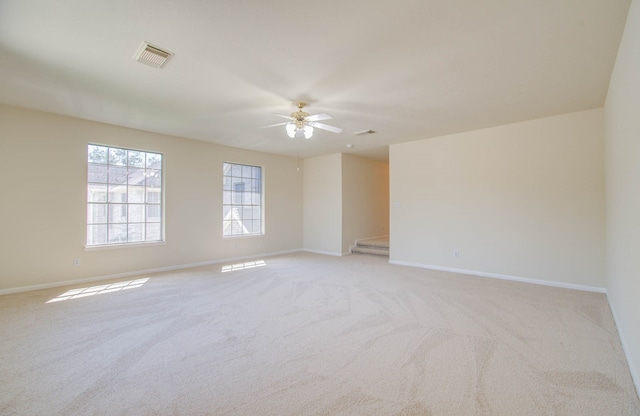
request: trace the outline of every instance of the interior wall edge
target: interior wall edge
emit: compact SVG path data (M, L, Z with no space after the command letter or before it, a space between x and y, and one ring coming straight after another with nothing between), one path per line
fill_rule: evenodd
M632 379L636 389L636 393L640 396L640 374L637 369L636 369L632 360L631 350L626 341L624 334L620 329L619 321L616 310L613 306L612 301L608 293L606 293L607 299L608 304L614 320L616 328L625 356Z

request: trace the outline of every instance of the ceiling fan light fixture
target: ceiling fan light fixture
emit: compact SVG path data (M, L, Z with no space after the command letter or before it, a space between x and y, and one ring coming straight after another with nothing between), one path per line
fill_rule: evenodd
M285 130L288 137L292 138L304 136L305 139L309 139L313 137L315 128L317 128L335 133L341 133L343 129L318 122L320 120L332 119L332 117L326 114L318 114L312 115L302 110L305 105L303 102L297 102L298 111L292 113L288 116L277 114L273 115L287 119L290 121L266 126L263 127L273 127L285 125Z
M306 139L310 139L313 135L313 127L309 125L305 125L303 130L305 138Z
M290 138L294 138L296 134L297 129L295 124L293 123L287 123L285 127L286 129L287 134Z

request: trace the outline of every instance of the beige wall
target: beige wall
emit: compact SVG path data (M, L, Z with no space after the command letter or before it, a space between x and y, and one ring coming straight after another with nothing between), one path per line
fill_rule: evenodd
M0 105L0 188L2 192L0 211L3 227L0 237L0 290L83 279L115 274L293 250L302 249L302 176L296 172L296 159L219 146L212 144ZM166 227L166 245L85 250L86 214L86 147L89 142L163 152L165 165ZM221 219L222 165L224 161L264 166L266 235L258 237L223 239ZM80 258L80 266L73 266L73 258Z
M606 263L608 294L636 385L640 392L640 185L640 47L640 1L634 0L631 6L610 84L605 106L606 192L607 259Z
M388 163L368 159L348 154L342 154L342 161L342 253L348 253L350 246L354 245L356 239L388 235L389 231L389 172Z
M336 154L310 158L304 160L304 249L310 251L334 255L341 255L342 211L342 187L341 154Z
M334 154L304 159L304 249L310 251L334 255L348 254L350 246L354 244L356 239L384 235L388 234L389 225L388 196L388 164L348 154Z
M569 285L604 288L604 244L603 109L592 110L391 146L390 150L391 248L390 261L417 265L470 271L509 277L549 281ZM456 249L460 257L453 256Z

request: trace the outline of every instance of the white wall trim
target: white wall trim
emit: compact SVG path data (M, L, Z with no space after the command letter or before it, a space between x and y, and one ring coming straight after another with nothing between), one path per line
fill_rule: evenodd
M626 341L623 333L620 331L618 323L617 314L615 309L608 294L607 293L607 298L609 305L616 327L617 332L619 336L623 350L631 376L631 377L636 389L636 393L640 396L640 375L636 369L633 365L633 361L630 360L631 355Z
M451 272L491 278L535 284L562 288L601 293L607 293L605 288L559 282L528 278L506 275L468 270L445 267L402 261L390 260L389 263L392 264L408 266L429 269Z
M343 255L342 253L334 252L329 252L316 250L308 249L302 249L302 251L318 254L325 255L335 256L339 257Z
M0 290L0 296L3 295L29 291L81 284L98 281L108 280L153 273L163 272L196 267L225 263L262 257L269 257L279 255L295 253L303 250L301 249L290 250L268 253L258 254L246 256L220 259L216 260L171 266L127 272L92 277L80 279L55 282Z

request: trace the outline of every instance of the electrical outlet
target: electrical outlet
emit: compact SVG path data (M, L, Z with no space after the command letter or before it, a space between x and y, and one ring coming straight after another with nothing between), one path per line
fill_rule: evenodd
M74 258L73 261L74 266L79 266L80 264L80 259L78 258Z
M457 258L461 255L460 254L458 250L454 250L453 252L453 256Z

